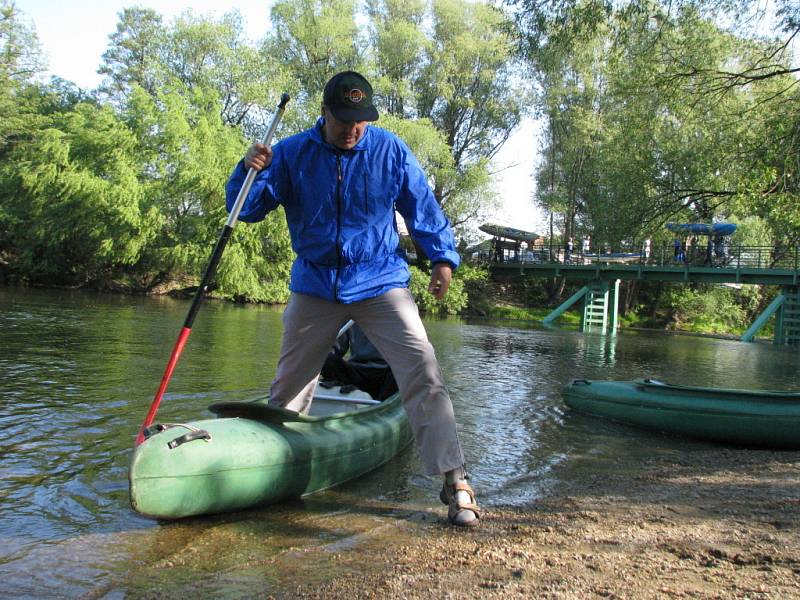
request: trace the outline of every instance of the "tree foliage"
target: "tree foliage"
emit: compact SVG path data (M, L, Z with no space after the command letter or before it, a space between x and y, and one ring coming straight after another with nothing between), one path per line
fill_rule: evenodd
M29 144L21 144L10 153L9 159L0 169L4 198L13 198L13 202L5 202L11 226L8 233L8 244L19 252L17 267L33 278L53 283L78 285L111 275L114 271L136 264L152 235L153 225L158 219L157 213L142 206L142 188L136 180L137 166L131 151L136 142L131 132L122 127L111 110L84 103L67 112L54 114Z
M377 75L376 80L386 111L401 117L421 117L427 119L444 137L453 158L453 170L432 179L435 197L456 226L476 219L484 208L492 208L490 161L519 123L526 105L526 94L521 81L514 77L513 42L507 31L508 20L501 11L487 4L466 2L462 0L436 0L428 6L421 2L401 2L397 0L372 0L369 4L372 26L370 32L373 50L371 56Z
M800 153L797 68L786 41L797 33L796 11L789 2L779 3L778 20L787 38L766 38L746 31L743 15L752 14L756 4L744 1L724 4L711 1L667 3L636 1L621 4L591 1L544 2L521 0L513 3L526 57L537 73L540 111L544 116L546 134L538 176L540 205L557 216L565 236L582 230L616 246L662 232L664 223L672 220L707 221L757 215L771 224L773 239L797 238L797 164ZM717 9L730 9L735 3L733 26L725 28L712 16Z
M188 11L169 21L152 8L123 8L98 70L104 78L98 90L84 90L59 78L42 85L32 77L40 66L36 37L9 0L0 0L0 199L0 268L20 278L43 283L124 287L141 291L196 284L225 220L224 182L252 139L262 135L281 92L288 91L293 98L277 137L311 126L318 116L324 82L337 70L358 69L374 81L383 117L379 125L399 133L418 155L451 221L464 224L491 204L489 160L518 122L523 103L518 81L511 81L511 43L501 11L464 0L370 1L364 6L352 0L279 0L271 8L272 28L262 41L244 39L242 17L236 10L216 19ZM217 271L216 294L233 299L279 302L286 300L292 254L283 215L278 211L259 224L238 227ZM459 282L454 284L453 302L458 304Z
M20 101L24 91L24 84L42 69L42 60L38 39L35 33L24 21L14 3L9 0L0 0L0 154L4 151L10 139L24 133L26 121L32 111L28 110L27 103Z
M421 311L431 315L437 315L442 316L450 314L457 314L467 307L469 303L467 289L478 287L485 283L488 278L488 272L484 269L468 265L464 265L455 272L459 275L453 279L446 295L443 299L438 300L427 290L430 282L430 276L414 265L410 268L411 278L409 285L409 289L414 297Z

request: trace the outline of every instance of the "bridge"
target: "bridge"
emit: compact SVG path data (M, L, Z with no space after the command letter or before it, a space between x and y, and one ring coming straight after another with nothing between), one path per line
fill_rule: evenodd
M492 272L584 281L586 285L544 319L544 323L551 323L577 302L583 300L584 306L581 329L615 333L617 326L618 293L620 281L627 280L691 283L770 285L781 286L781 292L775 300L755 321L742 337L742 341L752 341L757 333L772 316L776 317L774 342L778 344L800 344L800 247L734 246L712 252L699 248L691 249L678 261L671 245L660 248L654 252L582 253L567 254L563 249L548 248L526 251L508 243L496 244L497 250L486 257Z

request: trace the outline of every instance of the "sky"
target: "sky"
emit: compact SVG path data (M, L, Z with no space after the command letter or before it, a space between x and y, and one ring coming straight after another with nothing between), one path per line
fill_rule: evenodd
M108 44L108 36L116 30L118 15L125 7L138 6L154 9L168 21L190 8L195 13L217 17L237 8L245 20L247 37L254 41L264 36L269 27L269 0L127 0L16 0L15 4L35 29L49 66L48 76L55 75L73 82L83 89L93 89L99 85L101 77L96 73ZM536 158L536 123L527 119L513 134L495 158L493 169L496 174L496 186L501 199L501 209L492 217L490 222L544 234L545 219L539 210L534 207L531 200L534 189L532 175Z

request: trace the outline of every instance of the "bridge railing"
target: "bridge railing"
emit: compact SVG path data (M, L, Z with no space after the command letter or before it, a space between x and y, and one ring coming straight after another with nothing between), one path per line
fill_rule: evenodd
M659 247L651 247L650 252L625 249L616 252L608 251L573 252L569 254L564 248L546 247L529 250L508 248L474 257L483 262L514 265L527 264L618 264L638 264L656 266L691 266L727 268L787 269L794 270L800 269L800 247L792 246L755 246L729 245L715 246L710 249L702 245L694 245L682 249L681 253L677 252L673 245L667 244Z

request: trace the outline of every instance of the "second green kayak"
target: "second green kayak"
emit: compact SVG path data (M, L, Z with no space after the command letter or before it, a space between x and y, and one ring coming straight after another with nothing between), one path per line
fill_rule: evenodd
M563 389L564 403L575 410L652 430L730 444L783 449L800 449L800 393L790 392L745 390L674 385L651 380L619 381L577 380Z

